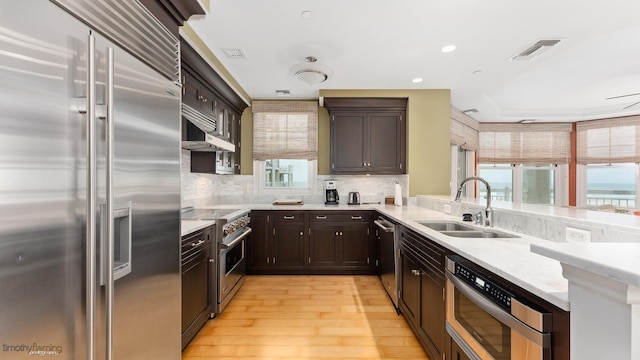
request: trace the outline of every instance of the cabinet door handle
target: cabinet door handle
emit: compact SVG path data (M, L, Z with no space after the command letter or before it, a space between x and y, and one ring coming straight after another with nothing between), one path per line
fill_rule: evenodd
M201 239L201 240L198 241L191 244L192 247L196 247L204 243L205 241Z
M317 214L316 219L327 219L327 216L325 215L318 215Z
M339 233L337 230L335 234L337 237L339 234Z
M354 220L362 220L362 216L351 216L351 219Z
M298 234L301 236L303 236L303 231L302 231Z
M417 277L421 276L421 271L419 270L412 270L412 274L415 276L419 276Z
M284 214L283 219L287 220L291 220L295 219L295 216L291 215L293 216L289 216L285 215Z

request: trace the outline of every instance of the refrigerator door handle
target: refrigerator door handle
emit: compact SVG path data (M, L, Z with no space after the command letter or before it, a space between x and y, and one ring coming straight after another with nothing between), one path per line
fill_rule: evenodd
M110 46L107 50L107 68L106 91L106 178L106 207L108 223L106 228L107 250L107 282L105 291L106 303L106 360L113 360L113 318L114 296L114 215L114 163L114 122L113 104L114 70L114 51Z
M86 125L87 160L86 183L87 192L86 243L86 294L86 338L87 344L86 351L88 360L95 360L95 342L96 302L96 203L97 196L96 167L96 140L95 117L95 38L89 34L87 48L87 70L86 95L85 103L87 127Z
M84 115L88 113L88 106L89 100L85 97L79 97L77 98L71 99L70 106L70 110L75 111L79 113ZM104 120L107 116L107 109L106 105L98 105L94 104L93 111L94 117Z

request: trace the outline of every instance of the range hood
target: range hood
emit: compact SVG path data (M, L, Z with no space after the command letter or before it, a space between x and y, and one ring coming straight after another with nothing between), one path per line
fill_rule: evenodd
M193 151L208 152L215 152L220 151L231 152L235 152L235 145L228 141L217 136L218 130L216 119L207 116L201 112L186 104L182 104L182 116L183 120L182 133L182 148Z

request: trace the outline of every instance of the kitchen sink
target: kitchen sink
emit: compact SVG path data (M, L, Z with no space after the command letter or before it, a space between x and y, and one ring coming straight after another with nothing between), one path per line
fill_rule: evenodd
M417 223L428 227L434 230L442 232L445 231L472 231L476 229L471 226L454 222L444 221L440 222L428 221L416 221Z
M466 231L441 231L442 234L449 236L463 238L517 238L518 236L513 235L501 232L493 231L492 230L484 231L478 230Z
M428 227L441 233L448 236L463 238L517 238L518 236L494 230L488 230L480 229L472 226L452 221L422 221L418 220L417 223Z

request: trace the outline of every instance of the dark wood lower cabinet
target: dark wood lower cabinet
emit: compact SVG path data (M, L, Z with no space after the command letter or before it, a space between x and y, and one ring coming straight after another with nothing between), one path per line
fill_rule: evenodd
M445 295L444 258L446 254L446 250L428 239L404 227L400 227L400 253L402 273L400 285L401 289L399 303L400 308L407 321L431 359L442 359L446 351L445 343L446 339L445 320Z
M327 212L313 211L255 211L251 213L253 231L248 242L248 273L253 274L375 274L375 262L377 247L371 229L373 227L371 211L344 211L332 210Z
M450 359L453 360L471 360L463 351L460 347L454 340L450 338L449 337L451 346L450 349Z
M272 268L283 270L295 270L304 268L304 223L276 223L274 228L273 251Z

